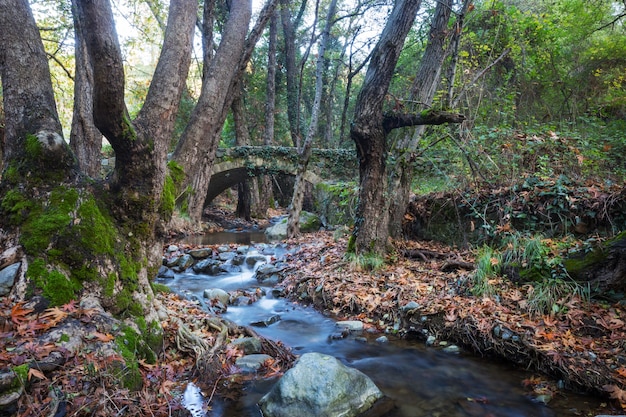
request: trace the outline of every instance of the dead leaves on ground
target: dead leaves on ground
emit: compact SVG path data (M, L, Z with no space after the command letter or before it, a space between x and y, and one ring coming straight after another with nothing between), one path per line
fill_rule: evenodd
M541 371L563 373L570 384L594 391L604 391L624 406L624 390L626 386L626 367L621 362L626 355L626 311L625 306L588 303L575 296L568 300L562 313L537 318L528 316L525 303L532 286L519 286L498 277L491 282L497 289L497 297L476 297L471 294L471 282L466 271L444 272L441 267L447 258L473 263L472 254L432 242L398 242L396 253L439 254L431 257L413 256L409 259L399 256L382 269L368 272L353 267L344 259L346 240L334 241L329 233L321 232L293 242L300 245L299 253L292 255L290 272L283 283L287 292L300 295L306 292L313 303L342 319L357 319L384 329L392 327L401 319L399 309L413 300L420 306L413 312L416 319L411 325L422 326L422 320L439 317L442 328L448 335L461 337L469 332L474 332L473 337L481 340L482 345L470 346L479 349L487 344L492 351L502 347L502 356L515 349L527 350L531 357L540 357L534 365ZM518 343L513 346L511 340L498 339L493 331L496 326L510 330L517 337Z

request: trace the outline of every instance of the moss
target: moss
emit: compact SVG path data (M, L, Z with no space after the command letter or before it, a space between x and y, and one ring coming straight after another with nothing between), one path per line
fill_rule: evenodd
M104 282L103 289L103 293L105 297L112 297L114 294L115 284L117 280L117 278L115 274L111 273L109 273L106 280Z
M118 350L124 359L126 365L122 372L121 376L125 387L131 390L140 390L143 386L143 378L138 366L138 360L144 360L151 364L156 363L157 358L155 353L146 341L144 337L128 326L124 326L120 335L116 338L115 342Z
M348 240L346 252L350 254L355 254L356 252L356 237L353 233Z
M123 136L127 139L132 141L136 141L137 137L137 134L131 121L128 115L125 114L122 121L122 130Z
M108 213L104 212L100 208L93 197L84 200L78 209L77 214L79 222L76 227L80 238L80 243L85 249L94 254L115 255L115 244L117 231Z
M82 285L74 277L69 277L57 270L48 270L44 259L38 258L31 262L25 275L34 282L35 287L41 289L44 297L50 301L52 305L63 305L70 301L78 298L78 292L82 289Z
M25 150L28 156L33 159L36 159L40 157L42 153L42 148L38 138L34 135L30 134L26 136L25 146Z
M8 219L10 224L16 225L20 223L31 213L35 210L39 209L35 203L21 192L16 190L8 190L5 194L0 205L4 217Z
M153 291L153 292L158 293L170 293L172 292L170 288L167 286L166 285L152 282L150 284Z
M70 339L69 335L68 335L64 333L64 335L63 333L59 339L59 342L62 343L66 343L70 341Z

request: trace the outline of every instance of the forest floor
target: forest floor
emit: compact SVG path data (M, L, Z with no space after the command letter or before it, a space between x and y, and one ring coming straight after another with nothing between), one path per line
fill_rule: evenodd
M583 300L573 294L566 302L567 309L559 313L544 315L529 315L527 301L533 290L532 284L517 285L504 278L495 278L489 282L496 290L492 297L473 295L471 273L474 257L473 253L433 242L395 241L395 251L385 265L374 271L366 271L345 259L347 237L327 232L318 232L288 242L300 248L289 261L290 267L282 284L290 296L313 303L319 309L336 318L359 320L375 330L424 340L431 334L439 341L454 343L477 355L502 359L536 372L538 376L527 379L524 384L532 395L545 401L563 394L565 389L591 394L607 400L595 414L623 414L626 409L626 307L625 302L609 304L605 301Z
M434 242L399 241L385 264L373 271L364 270L346 259L347 230L309 234L285 242L295 249L289 256L281 285L288 296L300 302L309 302L332 318L361 320L368 329L402 337L424 339L430 334L438 341L454 343L477 355L502 359L537 373L523 382L529 393L545 402L566 395L567 389L593 394L604 401L596 409L583 411L579 415L624 414L626 405L626 304L569 297L566 309L552 315L532 315L528 313L527 299L533 290L531 285L517 285L505 279L494 278L490 283L496 289L494 297L476 297L471 290L474 253ZM162 322L164 333L162 350L156 361L138 360L134 372L141 377L135 390L122 386L121 380L127 380L128 368L119 368L124 359L114 352L115 345L133 343L118 322L104 312L86 304L74 303L41 311L34 307L0 299L0 368L21 369L25 387L13 409L0 410L0 416L106 416L122 414L129 416L184 416L190 413L180 405L181 396L188 381L198 382L208 398L236 396L243 384L254 376L239 374L234 362L242 353L223 342L225 338L255 335L252 330L221 322L194 303L172 294L160 293L158 299L167 317ZM265 364L256 377L278 376L291 366L294 356L278 342L263 340L263 349L277 360ZM49 337L56 332L62 340L78 338L79 349L71 352ZM248 228L256 225L231 219L225 223L217 221L210 228ZM199 362L200 353L195 336L207 341L210 361ZM82 329L75 334L71 327L77 325ZM226 213L215 212L217 219ZM219 344L221 349L209 349Z

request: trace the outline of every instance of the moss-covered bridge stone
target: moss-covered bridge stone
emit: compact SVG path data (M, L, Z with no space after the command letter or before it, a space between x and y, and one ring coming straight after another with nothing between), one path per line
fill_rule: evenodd
M207 204L224 191L248 178L268 174L284 174L295 175L298 164L298 153L296 148L288 147L258 146L241 146L232 148L218 150L213 168L206 200ZM305 179L314 185L327 180L345 180L358 178L358 164L355 151L346 149L314 149L308 167Z

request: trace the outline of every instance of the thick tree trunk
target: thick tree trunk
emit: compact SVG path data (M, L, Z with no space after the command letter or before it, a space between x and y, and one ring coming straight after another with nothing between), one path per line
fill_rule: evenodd
M443 0L438 2L433 16L427 45L422 57L411 91L410 98L412 102L418 103L418 107L411 110L418 112L430 108L437 88L440 82L443 63L446 56L446 45L449 32L448 27L452 9L453 0ZM406 132L404 136L391 151L396 157L396 163L390 170L389 194L395 197L389 200L390 204L389 232L394 239L402 236L402 223L409 200L413 177L413 170L412 163L421 138L425 130L425 125L418 125L413 132Z
M249 0L236 0L232 2L229 16L220 45L204 77L200 97L187 126L181 137L172 158L182 167L188 177L188 184L193 189L188 198L188 215L194 221L200 221L209 182L212 166L219 141L218 133L221 129L222 115L231 105L228 95L235 78L239 72L240 59L244 49L247 30L251 14L251 5Z
M402 0L396 2L374 51L366 74L364 83L356 102L354 120L351 131L351 137L356 144L360 176L359 200L353 235L348 251L354 251L357 255L371 253L381 255L386 252L388 233L388 212L385 208L386 172L386 132L383 125L383 101L387 93L392 76L406 36L411 27L421 3L419 0Z
M286 74L287 86L287 112L291 136L294 146L298 148L301 146L300 139L300 121L298 116L299 112L299 92L297 78L296 51L295 33L307 1L302 2L299 15L292 21L291 13L289 8L290 4L290 0L280 0L281 4L281 21L283 30L284 48L284 62Z
M77 2L77 16L94 73L94 121L112 144L119 162L114 179L103 187L81 180L75 158L63 139L56 111L47 60L37 28L26 1L0 1L0 63L7 120L7 165L12 169L4 175L0 184L4 196L0 221L0 234L7 243L13 235L20 241L22 273L11 294L18 299L24 297L27 286L56 304L79 298L81 292L100 297L103 305L112 312L142 317L158 326L149 283L150 272L160 259L160 245L156 245L154 231L162 189L167 145L173 128L174 118L189 66L196 5L193 0L175 0L171 2L168 26L162 53L144 106L135 124L130 123L123 99L124 91L122 60L114 29L110 5L107 1Z

